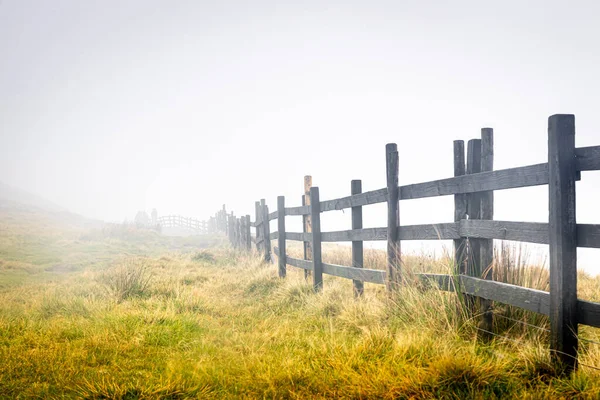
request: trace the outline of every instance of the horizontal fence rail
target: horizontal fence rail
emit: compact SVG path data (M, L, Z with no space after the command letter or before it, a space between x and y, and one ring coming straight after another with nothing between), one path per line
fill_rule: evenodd
M180 215L170 215L166 216L163 216L156 218L155 224L162 228L179 227L194 231L197 233L206 233L210 230L209 225L206 221L194 219L195 218L184 217Z
M408 240L454 240L455 273L451 275L416 274L421 282L441 290L459 292L478 300L482 311L482 326L488 331L493 328L491 305L493 301L550 316L552 357L572 371L577 365L577 324L600 327L600 304L578 299L576 291L576 247L600 248L600 224L575 224L575 182L581 179L581 171L600 171L600 146L575 148L574 115L554 115L548 119L548 162L516 168L493 170L493 129L483 127L480 139L454 142L454 177L427 182L398 186L398 150L395 144L386 145L386 188L362 192L361 180L352 181L350 196L320 202L318 187L312 187L312 178L306 176L301 206L286 207L283 196L278 197L277 210L270 213L264 199L255 203L255 221L250 221L249 215L238 219L222 210L211 221L210 228L229 234L232 245L250 248L252 243L265 260L271 262L271 240L279 241L272 251L278 257L279 277L285 277L287 265L303 269L307 278L312 274L315 291L323 287L322 274L352 279L355 297L363 293L363 283L385 284L388 290L400 290L403 284L400 242ZM493 240L507 240L550 245L550 291L546 292L492 280ZM547 185L549 196L549 223L502 221L493 219L493 191ZM401 225L402 201L433 197L454 196L454 222L416 225ZM352 267L322 262L321 242L352 242ZM363 241L387 241L387 270L364 268ZM321 232L320 213L352 208L352 230ZM387 227L362 228L362 207L386 202L388 209ZM287 232L285 226L285 216L302 216L303 232ZM303 241L303 259L290 257L286 251L286 241ZM277 220L277 231L269 232L271 220ZM255 235L251 237L250 228L255 228Z
M576 164L577 170L582 171L587 171L600 170L600 146L595 146L591 147L575 148Z

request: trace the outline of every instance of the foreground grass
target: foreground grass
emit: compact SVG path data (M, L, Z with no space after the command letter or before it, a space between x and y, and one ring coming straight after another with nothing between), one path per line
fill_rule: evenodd
M516 328L504 332L517 341L501 340L484 343L478 341L474 322L457 313L458 301L454 294L407 286L396 299L387 298L382 287L368 285L363 299L354 300L350 282L326 276L324 293L314 294L300 271L290 271L286 280L277 279L275 266L262 264L258 257L240 255L224 248L193 254L174 253L150 258L134 257L108 264L103 268L90 268L71 272L61 281L30 282L1 290L0 299L0 398L321 398L561 398L600 398L600 377L594 369L584 368L569 378L556 377L550 364L544 334ZM600 353L591 346L582 355L583 363L600 368ZM138 274L140 286L125 294L122 289L129 274Z

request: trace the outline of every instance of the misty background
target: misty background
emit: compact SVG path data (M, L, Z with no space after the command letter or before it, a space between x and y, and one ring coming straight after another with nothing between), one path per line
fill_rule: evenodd
M449 177L453 174L452 140L478 138L482 127L495 128L495 170L547 162L547 117L558 112L576 114L576 146L600 145L597 125L600 53L599 3L592 1L508 1L498 2L462 1L281 2L257 1L50 1L4 0L0 4L0 183L39 195L64 208L90 218L118 222L133 219L137 211L157 208L159 215L175 214L206 219L225 204L238 215L254 214L254 201L264 197L274 211L276 196L285 194L288 207L300 205L304 175L311 174L323 200L349 195L351 179L362 179L364 191L385 187L385 143L396 142L399 148L401 185ZM547 186L495 192L495 219L538 222L548 221ZM453 198L449 197L400 202L401 224L448 222L453 221ZM600 174L585 171L577 188L577 220L582 223L599 223ZM325 213L321 224L324 231L350 228L350 212ZM385 226L385 205L364 207L365 227ZM600 273L597 250L579 249L581 267ZM403 249L440 251L439 245L403 242ZM299 231L301 222L287 218L288 227Z

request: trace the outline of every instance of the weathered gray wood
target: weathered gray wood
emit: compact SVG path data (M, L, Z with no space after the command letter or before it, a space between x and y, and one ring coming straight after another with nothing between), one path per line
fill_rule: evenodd
M246 220L245 226L246 232L245 231L246 241L246 249L250 252L252 248L251 235L251 224L250 215L246 215L245 221Z
M600 328L600 303L588 302L589 301L578 300L577 304L578 318L578 323Z
M459 223L441 223L439 224L409 225L401 226L399 228L399 233L398 240L445 240L458 239L460 238L459 231Z
M262 209L259 201L255 201L255 224L256 250L260 253L262 249L261 239L262 227L260 226L261 222L262 219L261 214Z
M313 263L310 261L299 259L293 258L288 256L287 258L286 256L287 264L289 265L306 270L311 271L313 270Z
M246 245L246 237L245 220L245 216L241 216L239 219L240 231L240 242L239 244L240 248L245 249Z
M304 260L293 258L289 256L286 253L286 264L292 266L300 268L306 270L312 271L313 265L312 267L312 262ZM279 257L280 253L279 249L276 245L273 250L276 256Z
M548 292L522 287L510 284L462 275L456 276L437 274L417 274L421 280L427 280L436 284L440 290L451 291L459 291L463 294L480 297L485 299L510 305L545 315L549 315L550 303L550 296Z
M286 243L285 220L285 200L284 196L278 196L277 201L277 214L278 230L277 232L278 246L281 251L281 255L279 255L278 260L278 274L280 278L286 277Z
M456 285L463 294L475 295L490 300L524 309L545 315L549 315L550 311L550 293L542 291L494 281L490 281L463 275L456 277L448 275L434 274L417 274L421 280L428 280L435 283L440 290L451 291L455 291ZM596 303L582 300L577 300L578 319L578 323L595 327L600 327L600 303Z
M377 270L344 266L337 265L333 264L323 263L323 273L344 278L379 284L384 284L386 280L386 272L382 270Z
M454 177L463 176L466 172L465 160L464 141L460 140L455 140L453 143L454 167ZM464 270L464 265L466 261L467 251L467 244L465 239L462 238L453 240L454 252L455 273L458 274L462 270ZM454 194L454 221L458 222L466 218L467 208L467 200L465 194Z
M242 244L242 217L240 217L236 219L236 246L239 248L241 248Z
M509 221L479 220L461 220L459 228L459 233L461 237L471 238L492 239L506 240L527 242L531 243L548 244L549 240L548 223L513 222Z
M503 303L546 315L549 315L550 303L550 296L548 292L522 287L514 285L462 275L460 277L460 288L463 293L480 297L486 299Z
M272 262L271 253L270 228L270 225L268 219L269 212L268 207L266 204L265 199L261 199L261 217L262 215L261 222L263 222L261 227L263 232L263 236L265 239L263 243L264 257L265 262Z
M359 240L354 240L352 243L352 267L357 268L364 268L364 262L363 241ZM362 206L353 206L351 212L351 224L352 230L362 230L363 226L362 215ZM353 279L353 290L355 297L363 296L364 291L364 285L362 280ZM351 180L351 196L359 195L362 191L362 184L361 180Z
M538 223L488 220L464 220L454 223L447 223L400 226L398 240L452 240L460 238L489 239L507 240L543 244L548 244L548 223ZM326 232L321 232L322 242L365 241L380 241L387 240L387 228L364 228L353 230ZM600 246L600 225L592 225L578 224L578 230L582 243L578 246L596 248ZM306 239L310 236L300 233L289 233L287 239L301 241Z
M387 218L387 268L386 266L387 278L386 287L388 291L394 291L398 289L401 279L400 241L398 239L398 228L400 224L399 215L399 191L398 187L399 161L397 147L395 143L386 144L386 164L387 190L388 194L387 203L388 207Z
M323 232L321 236L323 242L359 241L374 241L387 240L387 228L367 228L363 229L356 229L343 231Z
M310 192L311 215L312 229L312 237L311 244L313 255L312 267L313 275L313 286L315 291L319 291L322 290L323 284L323 272L322 259L320 213L319 187L311 187Z
M231 246L234 246L234 215L232 211L228 218L228 236L229 242Z
M255 228L257 226L256 223L257 222L250 222L250 225L249 226L253 228Z
M422 183L400 186L400 199L404 200L457 194L464 193L472 193L493 190L499 190L548 184L548 167L547 163L528 166L480 173Z
M585 171L600 170L600 146L594 146L590 147L575 148L576 161L575 159L576 169L579 171Z
M600 225L588 224L577 224L577 247L600 248Z
M387 201L387 188L366 192L337 199L329 200L321 202L321 208L322 212L334 210L340 210L348 208L373 204L382 203Z
M301 215L305 215L310 216L310 206L299 206L301 207L296 207L286 208L286 215L293 216Z
M278 215L278 210L271 212L268 217L268 219L269 221L277 219Z
M488 172L493 170L493 161L494 157L493 148L493 128L482 128L481 133L481 163L480 168L481 172ZM494 247L492 239L480 239L480 250L481 254L480 263L482 270L482 277L488 280L492 280L492 267L494 255L493 253ZM480 214L481 220L493 220L494 212L494 198L493 191L487 191L480 194ZM480 299L480 311L482 314L481 328L491 333L492 329L493 319L492 305L490 300L484 299ZM485 338L490 339L489 334L484 331Z
M471 237L468 242L468 266L466 274L470 276L481 277L482 272L481 267L481 253L480 249L481 245L479 240ZM473 139L468 141L467 162L467 175L481 173L481 139ZM481 219L481 193L471 193L467 195L467 212L469 220L476 220Z
M287 232L286 232L286 240L303 241L310 241L312 237L310 233Z
M553 358L569 371L577 367L578 338L577 297L577 237L575 191L575 185L577 173L575 163L575 123L573 115L552 115L548 121L549 202L550 300L551 347Z
M493 147L493 128L483 128L481 131L481 164L480 166L481 172L488 172L493 170L493 162L494 158ZM483 275L485 279L491 279L491 265L493 261L493 240L489 239L485 239L480 241L481 247L481 264ZM494 214L494 198L493 191L481 192L480 216L482 220L493 220Z
M277 231L273 232L272 231L269 235L269 239L272 240L278 240L279 236L279 232Z

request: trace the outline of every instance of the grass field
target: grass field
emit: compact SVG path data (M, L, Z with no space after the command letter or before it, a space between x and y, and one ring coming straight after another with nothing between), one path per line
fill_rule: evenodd
M382 286L366 284L365 297L353 299L351 281L326 276L323 293L314 294L300 271L289 268L287 280L277 279L275 266L262 263L256 255L233 252L216 237L166 238L153 233L115 227L90 231L49 223L40 225L38 218L17 218L6 213L1 215L0 248L0 398L105 398L126 399L149 398L355 398L477 399L482 398L600 398L600 373L600 349L598 345L582 343L581 363L588 365L570 377L559 377L549 362L547 332L506 319L518 319L547 329L546 318L498 305L495 332L508 337L485 342L477 339L477 322L461 312L459 297L411 283L394 299L386 295ZM520 280L534 286L547 285L545 269L525 268L506 253L502 262L505 280ZM580 297L600 301L600 279L581 274ZM405 267L411 273L430 268L444 272L446 264L412 256ZM324 250L330 262L347 263L348 249L330 248ZM365 257L372 267L381 266L382 256L374 251ZM582 335L600 342L598 330L584 328Z

